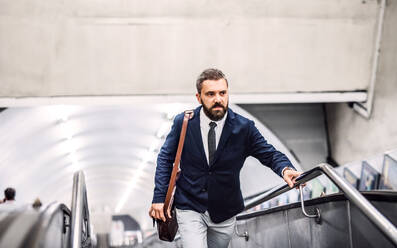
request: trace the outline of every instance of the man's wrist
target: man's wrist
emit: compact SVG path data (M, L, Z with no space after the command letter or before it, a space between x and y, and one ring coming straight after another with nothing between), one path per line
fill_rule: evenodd
M289 166L285 167L282 171L282 175L284 178L284 174L286 170L294 170L294 171L296 170L291 167L287 167Z

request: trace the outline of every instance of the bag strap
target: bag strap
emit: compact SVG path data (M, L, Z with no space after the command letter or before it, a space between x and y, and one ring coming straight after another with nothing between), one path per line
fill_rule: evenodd
M167 216L167 211L171 206L173 202L173 198L175 187L176 180L179 172L179 166L185 138L188 124L188 120L192 118L194 113L192 110L188 110L184 112L184 117L181 131L179 141L178 147L172 172L164 204L164 208L163 208L165 216Z

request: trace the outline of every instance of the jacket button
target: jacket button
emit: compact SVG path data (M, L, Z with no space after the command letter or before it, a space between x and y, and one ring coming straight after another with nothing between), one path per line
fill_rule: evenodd
M200 192L206 192L206 189L204 188L200 190L202 191Z
M212 172L210 171L209 170L208 175L212 175Z

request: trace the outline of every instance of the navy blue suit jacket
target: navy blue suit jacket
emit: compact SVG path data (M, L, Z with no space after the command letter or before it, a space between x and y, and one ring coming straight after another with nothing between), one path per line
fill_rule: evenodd
M208 210L212 221L218 223L228 219L242 211L244 207L240 186L240 171L247 157L252 156L256 158L264 165L269 167L280 176L284 167L293 167L288 158L266 141L255 126L253 121L235 113L229 108L227 117L212 164L208 165L201 136L200 123L200 106L194 110L194 117L189 121L180 165L181 172L176 184L174 203L177 208L192 210L203 213ZM164 202L179 140L184 114L182 113L175 117L173 125L158 155L155 179L155 185L153 203L160 203Z

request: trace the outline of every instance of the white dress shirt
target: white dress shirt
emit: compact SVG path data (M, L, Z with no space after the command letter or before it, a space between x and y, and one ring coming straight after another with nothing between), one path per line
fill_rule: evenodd
M208 133L210 129L209 123L213 121L204 113L203 108L203 106L200 111L200 125L202 140L206 157L207 159L207 163L209 163L208 141ZM227 110L226 113L222 119L214 122L218 125L215 128L216 148L217 148L220 139L227 115Z
M8 200L5 202L0 204L0 212L3 211L10 211L14 210L19 207L16 202L15 200Z

